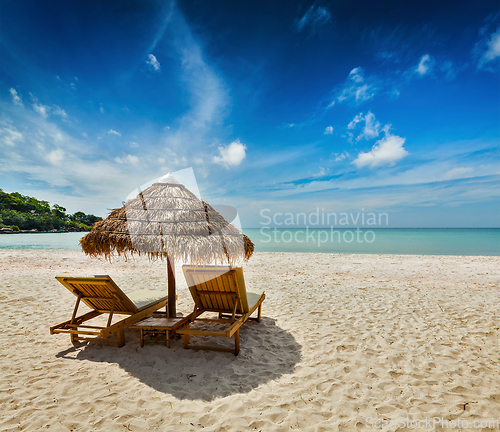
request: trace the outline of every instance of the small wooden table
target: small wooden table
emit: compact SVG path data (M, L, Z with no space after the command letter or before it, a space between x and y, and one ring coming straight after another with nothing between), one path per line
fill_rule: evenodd
M150 343L165 343L168 348L170 348L170 337L173 332L187 321L187 317L177 317L175 318L159 317L152 316L144 319L128 328L140 330L140 346L143 347L145 342ZM151 335L152 339L145 339L145 335ZM159 335L165 335L165 340L161 339Z

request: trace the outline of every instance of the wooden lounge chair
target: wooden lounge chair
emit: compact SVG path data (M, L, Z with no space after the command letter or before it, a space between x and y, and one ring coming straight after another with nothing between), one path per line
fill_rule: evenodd
M237 356L239 352L239 328L250 318L260 322L261 316L261 307L265 297L265 293L255 293L246 291L242 267L236 268L210 266L183 266L183 271L195 304L194 310L188 317L188 324L175 332L184 335L184 348L216 350L217 351L233 352ZM235 349L205 346L195 346L189 345L190 335L199 335L225 337L230 338L234 335ZM196 321L205 321L229 324L225 331L206 331L190 328L190 324ZM218 319L203 319L198 317L207 311L220 313ZM256 318L249 317L255 310L259 310Z
M77 298L73 314L71 319L50 328L50 334L69 333L72 341L96 341L116 344L120 347L125 344L124 329L137 322L161 308L167 305L168 299L166 291L160 291L144 290L135 292L127 296L113 281L108 275L89 277L55 277L58 281L74 294ZM84 325L85 322L105 313L109 314L106 328L101 326ZM81 301L93 310L77 317L77 311ZM113 314L124 314L129 316L111 325ZM107 337L116 333L118 338L112 340Z

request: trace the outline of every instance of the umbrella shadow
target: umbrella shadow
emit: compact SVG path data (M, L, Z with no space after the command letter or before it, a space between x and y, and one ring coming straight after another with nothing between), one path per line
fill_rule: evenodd
M163 345L147 345L143 348L139 348L139 334L137 330L127 330L127 344L122 348L100 344L91 344L72 347L59 353L58 357L88 361L114 363L145 384L158 391L183 399L208 401L238 393L247 393L261 385L287 374L293 373L301 358L301 347L292 334L277 326L274 319L263 317L261 323L249 322L240 329L240 340L241 350L238 356L220 352L187 350L183 349L182 339L172 341L170 350ZM215 338L211 338L212 345Z

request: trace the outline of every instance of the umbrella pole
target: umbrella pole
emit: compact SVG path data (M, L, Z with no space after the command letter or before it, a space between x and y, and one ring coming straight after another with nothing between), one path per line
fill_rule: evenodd
M168 302L167 315L171 318L176 317L176 297L175 274L175 261L171 262L168 256L167 258L167 264L168 286Z

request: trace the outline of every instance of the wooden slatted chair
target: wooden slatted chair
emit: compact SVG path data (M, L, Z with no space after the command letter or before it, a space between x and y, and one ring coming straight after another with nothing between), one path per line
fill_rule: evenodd
M188 324L175 332L184 335L184 348L216 350L217 351L233 352L237 356L239 352L239 329L247 320L252 319L261 322L261 307L265 297L264 293L247 292L243 275L242 267L235 268L212 266L183 266L183 271L192 296L195 303L194 311L188 316ZM235 349L206 346L199 346L189 345L190 335L199 335L231 338L234 334ZM190 328L190 324L196 321L203 321L229 324L225 331L207 331ZM198 317L206 312L219 312L219 319L203 319ZM256 318L249 318L255 310L259 310Z
M113 343L121 347L125 344L124 329L168 304L167 291L142 290L126 295L114 282L108 275L90 277L71 277L59 276L55 278L77 297L72 317L71 319L50 328L50 334L69 333L72 341L92 341ZM86 325L84 323L102 314L109 314L107 327ZM82 315L76 316L81 301L93 310ZM112 325L112 319L115 314L130 315ZM118 338L114 339L107 338L116 333Z

